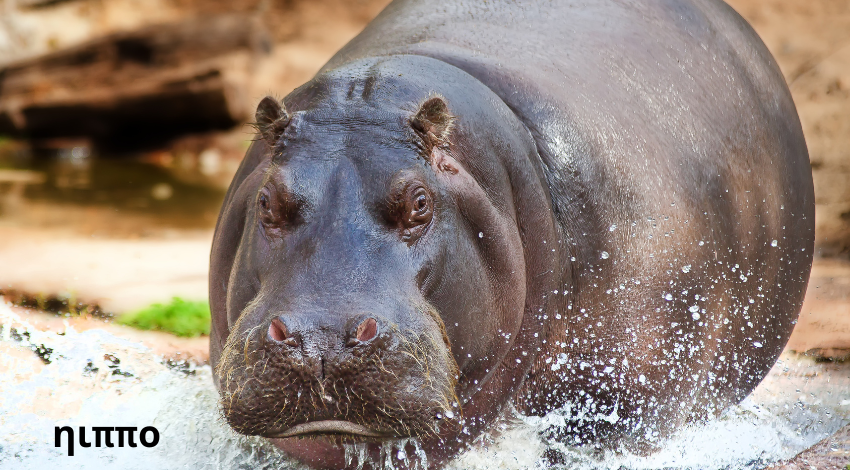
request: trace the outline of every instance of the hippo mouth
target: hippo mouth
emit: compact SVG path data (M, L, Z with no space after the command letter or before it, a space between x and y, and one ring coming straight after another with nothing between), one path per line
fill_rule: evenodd
M376 438L388 437L388 434L375 431L364 426L349 421L341 420L323 420L304 423L296 425L284 431L268 437L273 438L284 438L300 436L339 435L346 435Z
M273 439L306 438L342 442L375 442L406 437L430 436L459 426L459 420L441 419L457 400L454 391L457 367L437 328L394 338L401 345L391 351L378 348L374 341L352 352L346 349L341 353L319 359L306 357L300 349L263 340L257 342L260 347L246 356L244 345L251 344L251 336L230 335L217 369L223 417L236 432Z

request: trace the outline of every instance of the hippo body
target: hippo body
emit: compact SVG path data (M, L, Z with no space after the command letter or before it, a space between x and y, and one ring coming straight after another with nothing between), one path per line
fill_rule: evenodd
M731 8L719 1L490 2L447 0L424 2L395 0L308 82L282 100L263 99L257 113L258 135L233 181L217 224L211 259L211 357L226 419L238 432L267 436L288 453L315 467L342 468L344 446L364 442L373 457L383 441L415 438L432 466L439 466L487 428L508 403L529 416L561 409L567 420L554 434L569 445L619 445L646 451L686 423L713 417L745 397L767 373L786 343L800 309L811 266L814 238L814 195L807 150L793 102L777 65L752 29Z

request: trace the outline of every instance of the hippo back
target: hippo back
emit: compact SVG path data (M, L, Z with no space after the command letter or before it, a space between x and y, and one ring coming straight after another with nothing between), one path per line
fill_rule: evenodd
M714 415L746 396L763 378L784 346L799 312L810 270L814 236L814 196L807 151L796 110L778 67L753 30L729 7L718 1L568 1L490 2L446 0L423 2L397 0L324 67L325 72L362 58L406 54L432 57L461 69L492 89L516 114L534 138L551 199L522 210L553 211L562 232L560 256L566 263L556 311L549 312L543 349L516 400L523 412L541 414L565 405L573 411L569 434L579 443L631 435L633 441L656 437L686 421Z

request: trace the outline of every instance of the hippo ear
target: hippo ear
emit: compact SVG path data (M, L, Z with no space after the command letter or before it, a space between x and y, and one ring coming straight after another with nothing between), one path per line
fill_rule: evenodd
M256 121L255 126L263 140L271 147L274 147L289 123L291 118L287 113L284 107L274 98L267 96L261 100L256 111L255 117Z
M444 98L438 96L430 98L420 105L418 112L411 118L410 125L423 141L425 153L430 155L434 147L447 143L455 117L449 112L447 103Z

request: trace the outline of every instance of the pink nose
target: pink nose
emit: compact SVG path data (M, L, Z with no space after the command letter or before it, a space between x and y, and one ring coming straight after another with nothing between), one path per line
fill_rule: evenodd
M375 319L370 317L363 321L357 328L355 337L358 341L365 342L370 340L374 338L377 334L377 323Z

